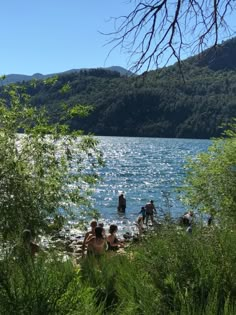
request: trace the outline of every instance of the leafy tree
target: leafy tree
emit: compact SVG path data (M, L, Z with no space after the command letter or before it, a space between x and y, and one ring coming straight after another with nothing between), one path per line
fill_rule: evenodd
M58 123L49 125L48 113L45 109L38 110L30 105L30 99L21 86L6 86L0 100L0 214L0 236L6 239L21 233L23 229L27 228L35 232L46 229L50 219L59 215L68 216L73 215L75 210L84 210L89 209L88 195L92 186L97 180L96 169L102 162L100 153L96 146L97 142L92 136L85 136L80 132L70 133L67 125L63 123L67 118L83 112L82 106L78 106L68 111L67 117L61 118Z
M236 222L236 215L235 211L236 207L236 123L234 122L229 129L224 132L222 137L213 141L213 144L209 147L208 152L199 154L196 158L189 161L186 166L187 172L186 185L184 188L184 197L183 199L187 205L205 213L209 213L229 222L235 224Z

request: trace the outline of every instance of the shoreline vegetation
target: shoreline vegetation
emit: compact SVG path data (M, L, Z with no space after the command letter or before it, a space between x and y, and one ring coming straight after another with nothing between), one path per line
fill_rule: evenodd
M105 314L213 314L235 314L236 306L236 263L235 259L236 247L236 231L216 225L206 226L199 224L194 225L192 233L186 233L186 228L180 228L177 224L164 222L142 237L135 241L128 242L128 246L120 253L108 252L98 258L92 256L81 258L79 264L75 264L73 259L63 257L60 247L40 252L33 258L22 253L16 259L8 255L0 263L1 268L0 303L0 314Z
M61 244L55 236L56 243L46 251L40 250L31 238L39 235L47 235L50 231L48 218L56 219L61 212L66 221L72 218L75 206L80 211L94 217L94 212L88 201L91 189L99 179L96 171L103 163L102 154L97 148L97 142L92 136L82 136L82 133L71 133L65 123L70 115L85 115L82 105L70 110L64 108L68 115L59 124L51 125L46 111L40 111L30 105L30 98L17 86L7 86L5 92L5 96L0 103L1 132L0 137L0 240L0 314L19 315L66 315L105 314L136 315L140 314L175 315L234 315L236 311L236 215L236 123L232 124L219 139L215 140L207 152L199 155L186 164L186 181L184 186L180 188L180 199L190 211L211 215L217 223L205 228L201 223L193 225L191 233L187 233L169 220L153 229L152 233L144 234L137 242L133 241L125 250L125 254L106 254L99 257L86 257L75 264L73 259L65 259ZM25 133L20 142L18 132ZM81 142L76 141L80 135Z

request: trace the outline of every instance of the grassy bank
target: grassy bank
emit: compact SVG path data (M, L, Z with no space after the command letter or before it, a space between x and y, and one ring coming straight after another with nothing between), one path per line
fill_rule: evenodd
M194 229L192 234L188 234L184 231L176 230L174 226L169 226L144 239L140 243L130 246L125 255L114 254L105 256L100 259L84 259L79 266L74 266L70 261L64 262L48 255L41 254L34 260L15 260L8 257L1 262L0 279L0 314L71 314L189 314L207 314L236 314L236 231L222 230L216 228Z

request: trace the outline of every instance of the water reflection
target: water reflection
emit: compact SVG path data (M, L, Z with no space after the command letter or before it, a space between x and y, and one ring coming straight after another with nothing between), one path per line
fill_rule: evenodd
M106 165L99 173L103 180L97 187L92 198L94 206L101 212L102 218L107 224L112 223L123 226L135 220L137 216L141 206L145 205L151 199L155 200L155 205L165 212L171 212L172 215L177 216L184 211L183 205L178 200L175 190L183 181L185 174L183 166L187 158L203 151L206 151L211 142L207 140L177 139L143 138L115 137L98 137ZM118 197L120 191L124 191L126 197L127 203L126 214L117 212Z

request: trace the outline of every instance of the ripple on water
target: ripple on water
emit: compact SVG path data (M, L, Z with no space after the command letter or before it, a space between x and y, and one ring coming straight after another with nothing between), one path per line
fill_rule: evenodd
M172 215L177 216L184 211L183 205L178 201L175 190L181 183L185 175L183 165L187 158L203 151L206 151L211 142L207 140L179 139L149 138L107 137L97 137L100 142L99 146L103 150L106 166L100 170L100 174L102 181L97 187L92 198L95 207L101 212L102 219L107 226L112 223L117 224L121 233L130 229L135 229L134 223L140 210L141 206L145 205L150 199L154 199L156 205L167 211L171 211ZM125 192L127 203L127 207L125 215L121 215L117 213L118 196L121 191ZM171 200L172 207L168 210L166 203Z

